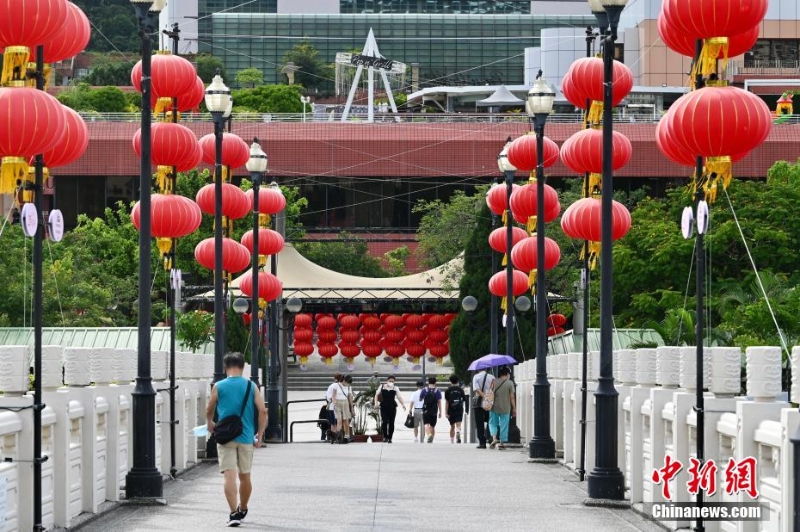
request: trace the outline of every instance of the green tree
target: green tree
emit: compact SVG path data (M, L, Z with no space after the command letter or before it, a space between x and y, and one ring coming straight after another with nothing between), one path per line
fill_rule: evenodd
M466 243L475 227L481 207L485 204L484 196L488 187L481 186L476 188L474 195L469 196L460 190L455 191L447 202L438 199L430 201L420 199L413 209L413 212L422 214L417 233L419 245L416 251L420 258L421 264L429 268L437 267L451 260L464 251Z
M384 257L388 265L388 271L391 277L401 276L406 274L406 263L410 255L410 252L407 246L401 246L385 253Z
M241 86L249 86L251 89L264 84L264 79L263 74L258 68L247 68L237 72L235 80Z
M110 52L117 49L128 52L140 50L140 43L136 18L129 0L75 0L75 4L83 10L93 25L91 39L87 50L99 52Z
M220 71L221 77L225 80L227 80L227 75L224 64L220 59L212 55L205 53L196 55L195 60L198 76L207 84L211 83L218 70Z
M244 326L243 318L234 311L232 305L227 307L226 334L227 352L235 352L242 353L248 362L250 361L249 339L250 339L249 329Z
M131 86L131 70L133 66L130 62L123 61L111 62L94 66L91 70L88 75L81 80L93 86Z
M93 109L99 112L116 113L126 112L128 109L128 100L124 93L118 88L114 86L108 86L89 91L88 95L88 100Z
M232 93L234 104L238 107L261 113L302 113L302 104L299 99L302 94L302 88L297 85L263 85L252 89L237 90Z
M180 340L181 344L195 353L199 350L207 343L213 341L213 335L214 319L213 314L200 310L196 310L185 313L179 316L176 325L176 338Z
M307 89L322 88L330 86L333 80L333 68L319 57L319 52L309 41L304 41L297 44L286 53L277 72L281 72L288 63L293 63L298 69L295 74L295 81Z
M464 379L467 374L467 368L472 361L490 353L490 316L491 295L488 289L488 281L493 274L491 255L492 251L488 244L488 237L491 230L491 214L487 206L483 204L466 244L464 259L464 273L459 286L459 294L460 300L469 295L478 299L478 309L471 315L460 312L452 323L450 331L450 355L456 373ZM526 358L531 358L535 344L535 333L529 316L520 315L516 321L519 333L515 337L515 357L519 360L523 360L523 351ZM505 353L505 339L504 330L501 326L498 349L501 353Z
M354 240L345 242L337 241L328 241L305 242L294 244L298 251L308 259L317 264L334 271L351 275L367 277L387 277L388 273L381 267L380 260L370 255L367 243L343 231L339 236L343 239Z

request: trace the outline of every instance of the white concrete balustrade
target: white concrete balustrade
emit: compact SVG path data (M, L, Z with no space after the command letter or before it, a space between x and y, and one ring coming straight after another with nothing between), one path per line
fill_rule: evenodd
M96 513L104 501L120 501L126 476L131 466L132 437L131 394L137 370L137 352L131 349L93 348L62 348L58 346L42 346L42 374L43 402L47 405L42 414L42 454L48 458L42 465L42 507L43 523L46 528L69 527L78 515L85 512ZM0 346L0 439L0 496L5 498L5 522L0 522L0 530L7 532L31 530L33 525L33 437L32 392L28 392L32 348L25 346ZM176 468L178 472L196 463L198 449L205 449L205 440L194 437L192 429L205 421L205 407L213 371L213 355L179 353L176 366ZM169 380L168 352L153 351L151 368L154 389L159 390L156 400L156 465L165 475L170 473Z
M781 393L781 349L777 347L749 347L745 353L734 347L704 347L704 458L715 462L717 469L717 493L704 499L710 502L751 502L750 496L745 492L725 494L725 471L731 458L737 464L750 456L757 460L755 484L758 490L758 501L769 505L769 515L762 522L704 522L707 531L754 532L758 531L789 532L792 528L793 473L795 469L790 438L797 432L800 416ZM653 470L664 467L666 456L681 463L683 468L670 483L672 502L692 502L695 498L688 493L690 458L697 458L698 415L695 410L697 386L696 346L664 346L653 349L621 349L614 352L615 385L619 393L619 466L626 476L626 496L635 507L642 508L642 503L663 502L662 485L653 484ZM558 456L569 469L577 470L580 463L580 447L583 357L581 353L548 355L548 376L551 387L550 422ZM529 440L533 417L532 384L535 378L535 361L527 361L517 373L519 414L524 437ZM599 371L599 352L588 354L586 466L588 472L594 467L595 402L593 397ZM791 351L792 402L800 402L800 346ZM663 523L673 529L691 528L695 523L688 521Z

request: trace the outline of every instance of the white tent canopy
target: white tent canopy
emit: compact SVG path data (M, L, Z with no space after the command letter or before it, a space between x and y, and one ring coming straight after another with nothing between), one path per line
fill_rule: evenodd
M456 299L459 295L457 287L458 279L448 279L448 274L452 274L455 269L462 272L463 258L459 257L440 267L416 274L398 277L382 278L371 278L348 275L332 271L316 264L305 258L291 245L287 244L278 255L277 277L283 284L283 299L294 297L306 300L337 300L341 301L356 300L429 300ZM241 295L238 287L241 276L230 283L231 298ZM211 290L200 297L213 298L214 294Z

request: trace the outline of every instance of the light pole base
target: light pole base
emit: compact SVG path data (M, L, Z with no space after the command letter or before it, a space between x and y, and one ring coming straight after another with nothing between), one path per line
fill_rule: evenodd
M272 427L267 427L264 434L264 441L268 443L283 443L283 430L280 424Z
M125 491L127 500L142 500L142 501L159 499L163 499L163 481L161 473L156 468L148 469L134 469L130 470L126 476L126 486Z
M529 458L534 459L555 459L555 443L551 437L544 437L540 438L534 437L529 441Z
M619 468L612 468L606 469L596 468L587 474L587 488L589 497L593 499L620 500L624 500L624 476L622 472Z

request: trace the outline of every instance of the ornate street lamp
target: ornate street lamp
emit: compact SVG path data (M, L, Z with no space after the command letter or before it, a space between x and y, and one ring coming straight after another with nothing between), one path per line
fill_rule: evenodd
M513 188L513 184L516 168L508 161L507 153L510 142L510 138L497 157L498 167L503 174L506 188L506 210L505 214L506 220L506 249L509 253L513 246L513 217L510 207ZM508 260L506 266L506 284L507 288L506 299L506 354L513 357L514 353L514 310L512 302L514 301L513 286L513 265L511 260Z
M537 188L537 218L536 223L537 245L536 296L535 298L536 316L536 377L533 385L534 405L534 427L533 436L529 444L529 457L535 459L555 459L555 443L550 433L550 385L547 378L546 356L547 352L547 327L546 323L547 305L547 291L545 275L545 213L544 138L544 131L547 118L552 111L555 97L554 91L545 83L540 71L535 84L528 93L527 104L529 115L533 118L537 144L537 166L536 170Z
M152 310L150 294L151 270L151 182L152 178L151 157L151 65L152 47L151 36L157 24L158 15L165 5L166 0L131 0L138 19L142 61L142 84L140 196L139 270L138 291L138 365L136 383L132 396L133 441L132 466L126 477L126 499L154 499L163 497L163 481L155 460L155 423L155 391L152 385L151 372L151 318Z
M218 72L206 90L205 99L206 106L211 113L214 124L215 146L215 171L214 175L215 193L215 209L214 238L215 248L214 271L214 288L215 350L213 382L216 383L224 378L222 363L226 348L225 343L225 318L224 313L222 243L223 234L222 211L222 146L224 127L225 113L231 104L231 95L230 90L224 83Z
M258 285L259 267L259 192L263 174L267 171L268 157L259 144L258 139L254 138L250 150L250 157L246 165L251 177L253 189L253 232L252 273L251 322L251 381L258 387L258 370L260 354L259 321L258 317L259 309L259 289Z
M612 98L614 49L621 12L628 0L588 0L592 12L596 14L601 30L608 25L603 47L604 76L603 121L602 192L601 215L601 243L600 362L600 373L595 394L596 412L596 441L595 466L588 476L588 493L591 498L600 499L622 500L624 496L624 476L618 465L618 393L614 385L613 368L613 289L612 236L613 222L612 218L613 178L612 156L613 146L613 103Z
M267 389L268 423L264 437L266 441L283 442L283 429L280 422L279 415L280 391L278 385L279 371L281 364L278 336L280 330L279 319L280 298L277 298L269 303L270 325L269 332L269 357ZM272 254L270 262L270 271L272 275L277 277L277 254ZM270 185L271 189L281 193L280 187L274 180ZM282 233L278 225L278 213L273 217L275 229Z

